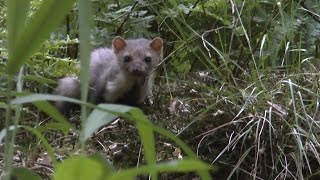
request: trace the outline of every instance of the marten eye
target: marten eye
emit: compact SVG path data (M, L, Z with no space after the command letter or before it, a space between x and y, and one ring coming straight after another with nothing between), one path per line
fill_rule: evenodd
M143 60L147 63L150 63L152 59L150 58L152 57L147 57Z
M124 62L128 63L129 62L131 61L131 57L129 56L124 56L123 60L124 58Z

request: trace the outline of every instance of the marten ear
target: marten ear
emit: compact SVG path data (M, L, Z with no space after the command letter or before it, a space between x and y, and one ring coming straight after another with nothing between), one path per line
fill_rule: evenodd
M124 46L125 48L126 46L127 45L125 41L122 37L118 36L116 36L113 40L113 49L115 53L117 53L122 50L123 50Z
M157 37L155 38L154 38L150 44L150 47L155 51L159 53L161 52L163 46L163 42L161 38Z

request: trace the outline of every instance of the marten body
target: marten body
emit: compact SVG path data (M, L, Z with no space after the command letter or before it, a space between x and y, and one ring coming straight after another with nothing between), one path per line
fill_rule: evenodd
M160 61L163 44L161 38L156 38L152 40L142 39L125 40L120 37L115 37L112 44L112 49L108 48L101 48L94 50L91 54L89 81L89 89L88 100L92 103L99 103L103 102L110 103L117 103L129 105L135 105L142 104L151 91L154 79L153 69L157 66ZM80 82L72 77L66 77L59 80L58 85L54 92L56 94L79 99L81 94L80 89ZM70 110L71 104L66 102L56 101L55 105L62 113Z

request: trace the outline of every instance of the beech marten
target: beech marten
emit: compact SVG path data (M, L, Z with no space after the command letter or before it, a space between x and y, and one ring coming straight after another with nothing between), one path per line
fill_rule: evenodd
M152 40L148 40L143 38L126 40L118 36L113 39L112 45L112 49L108 48L98 48L91 53L89 80L89 88L88 101L92 103L100 103L104 102L109 103L116 103L128 105L137 105L142 104L151 91L154 81L154 75L152 72L159 63L162 55L163 42L161 38L157 37ZM74 78L68 76L59 80L57 88L54 90L54 94L80 99L80 81ZM61 101L56 101L55 105L59 111L65 113L69 111L73 104Z

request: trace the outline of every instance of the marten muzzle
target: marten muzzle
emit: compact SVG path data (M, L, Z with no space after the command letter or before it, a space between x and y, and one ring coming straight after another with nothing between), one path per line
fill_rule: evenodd
M129 64L128 63L127 70L127 71L133 74L133 75L140 76L144 76L144 77L148 76L150 70L148 69L150 69L146 63L140 62L133 62Z

